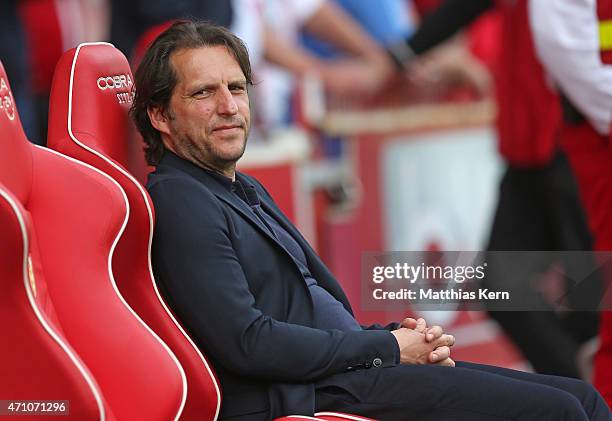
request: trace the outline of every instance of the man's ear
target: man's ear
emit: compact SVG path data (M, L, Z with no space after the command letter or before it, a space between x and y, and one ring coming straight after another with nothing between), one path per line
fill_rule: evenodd
M164 111L159 107L150 107L146 110L153 127L163 134L170 135L169 119L166 111Z

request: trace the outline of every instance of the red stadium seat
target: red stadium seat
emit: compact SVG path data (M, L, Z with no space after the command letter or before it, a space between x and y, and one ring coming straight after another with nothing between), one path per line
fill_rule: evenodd
M130 61L133 67L137 68L144 55L146 51L156 38L174 23L173 19L154 26L150 28L141 35L138 40L135 46L131 56Z
M117 183L99 170L53 151L28 143L21 126L4 69L0 66L0 177L0 182L12 195L16 204L22 207L36 244L36 253L32 255L34 277L46 280L45 288L50 299L41 309L47 318L53 319L56 330L61 332L94 377L104 397L105 415L100 419L151 420L165 420L178 419L185 403L185 378L183 370L173 353L142 321L127 304L117 289L111 269L115 246L127 222L128 205ZM29 379L32 392L38 383L52 380L35 375ZM34 360L39 350L29 349L23 354ZM4 348L11 344L3 342Z
M29 216L17 199L0 185L0 224L2 235L0 246L0 326L4 345L0 350L0 396L7 400L68 400L70 419L81 420L104 419L106 410L101 391L91 374L60 332L53 307L48 295L44 275L40 269L40 262ZM3 112L0 119L7 118Z
M118 243L113 261L113 272L120 291L130 305L175 353L184 369L187 377L187 400L181 419L213 420L218 416L221 398L218 384L205 358L174 317L160 295L153 277L150 259L150 248L153 231L153 206L147 192L126 169L121 152L127 144L129 131L127 112L131 103L133 79L129 65L124 55L110 44L102 43L83 44L65 53L57 65L51 92L48 146L58 151L96 167L112 177L121 185L129 203L129 218L125 229Z

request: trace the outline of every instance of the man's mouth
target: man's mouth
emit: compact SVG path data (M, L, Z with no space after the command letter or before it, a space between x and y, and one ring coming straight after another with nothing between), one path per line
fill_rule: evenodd
M240 124L229 124L225 125L222 125L218 126L213 129L213 132L228 132L237 129L242 129L242 125Z

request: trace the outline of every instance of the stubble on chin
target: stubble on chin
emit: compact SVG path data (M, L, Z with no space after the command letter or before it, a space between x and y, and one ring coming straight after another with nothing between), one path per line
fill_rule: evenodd
M175 145L178 155L200 167L209 170L224 173L230 170L233 172L237 161L242 157L246 149L247 137L246 134L240 150L233 153L229 156L225 156L209 144L199 144L187 136L182 137Z

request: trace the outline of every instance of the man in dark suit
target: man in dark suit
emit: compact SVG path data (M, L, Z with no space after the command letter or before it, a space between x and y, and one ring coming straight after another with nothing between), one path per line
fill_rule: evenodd
M220 417L238 420L265 420L288 414L312 415L315 410L338 410L390 420L419 419L500 419L567 420L610 419L610 412L599 396L590 386L576 380L537 375L466 363L455 364L449 353L455 339L436 326L428 329L422 320L405 319L401 325L362 327L354 320L350 306L339 284L304 239L282 213L262 185L254 179L235 171L236 162L243 155L250 124L248 88L252 81L248 55L240 40L220 27L202 23L184 22L173 25L151 45L135 75L137 90L131 113L147 144L147 161L157 167L147 183L157 214L153 251L155 274L171 306L211 361L220 379L224 398Z

